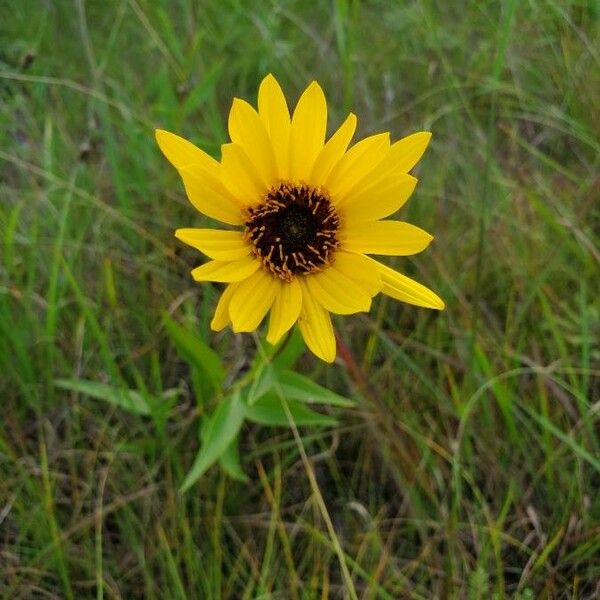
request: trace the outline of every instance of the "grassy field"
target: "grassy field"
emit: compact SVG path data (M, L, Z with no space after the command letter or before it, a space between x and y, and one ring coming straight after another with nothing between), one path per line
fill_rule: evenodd
M600 179L600 9L594 0L398 1L86 0L0 2L0 598L276 599L600 598L600 251L598 247ZM254 337L208 331L219 286L195 286L188 273L200 257L173 239L174 228L202 226L203 220L188 203L177 175L159 153L152 136L155 126L179 132L216 156L226 137L226 116L234 94L255 102L257 85L267 72L276 74L292 102L311 79L318 79L328 95L332 128L352 109L358 115L360 136L389 129L394 139L423 128L433 131L433 142L417 170L420 184L401 216L436 235L428 252L390 263L439 292L448 307L440 314L378 297L370 313L337 320L335 329L349 351L331 367L301 353L294 368L357 403L355 409L328 409L338 426L300 428L302 447L287 428L243 427L242 465L250 480L238 483L215 466L184 495L177 492L198 451L198 424L216 402L165 329L164 313L219 352L231 379L254 352ZM147 417L57 385L59 379L83 379L137 392L167 407Z

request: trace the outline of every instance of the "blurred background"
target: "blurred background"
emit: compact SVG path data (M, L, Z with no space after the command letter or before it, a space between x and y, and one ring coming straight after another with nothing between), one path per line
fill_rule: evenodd
M386 598L596 598L600 596L600 303L599 251L600 8L594 0L414 1L71 0L0 1L0 598ZM232 378L253 349L252 337L208 331L219 286L195 285L188 272L203 259L174 240L173 229L205 224L187 201L177 174L158 152L152 133L156 126L177 132L218 157L233 95L255 102L258 83L270 71L279 79L292 106L307 83L317 78L328 96L331 132L351 110L359 116L358 137L389 129L394 140L422 128L433 131L433 141L416 171L421 183L400 215L436 235L426 253L389 263L439 292L448 306L442 314L378 298L370 313L335 321L336 331L355 359L329 366L301 353L294 367L334 391L357 400L357 409L335 410L338 427L301 429L302 437L356 590L349 590L290 430L246 426L242 433L242 465L250 481L237 483L215 466L185 495L177 491L197 452L199 420L219 400L203 392L202 380L165 327L165 314L218 352ZM120 409L110 390L129 389L166 407L157 417ZM61 380L87 380L103 387L103 394L64 390ZM357 370L372 386L361 386Z

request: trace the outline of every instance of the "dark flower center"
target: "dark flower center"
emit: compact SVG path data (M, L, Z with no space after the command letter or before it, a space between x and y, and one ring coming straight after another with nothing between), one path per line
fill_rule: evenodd
M331 262L339 243L336 236L340 223L337 213L326 194L322 190L303 185L294 185L283 183L267 193L262 203L247 209L245 236L252 243L254 252L268 270L281 279L289 281L297 274L305 274L318 271Z

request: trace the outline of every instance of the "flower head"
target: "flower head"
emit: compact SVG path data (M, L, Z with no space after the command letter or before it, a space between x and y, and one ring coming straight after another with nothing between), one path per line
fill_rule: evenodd
M403 207L418 181L408 173L424 153L432 134L420 131L390 145L389 133L378 133L349 146L358 122L352 113L326 142L327 108L323 90L313 81L302 94L291 117L282 90L271 74L259 86L258 111L238 97L233 101L228 124L231 143L223 145L220 163L183 138L159 129L155 137L164 155L179 170L189 199L201 213L236 229L177 229L176 237L213 259L191 271L195 280L226 283L210 327L218 331L230 324L235 332L253 332L270 311L267 340L274 345L297 322L307 346L320 358L331 363L337 351L330 314L349 314L369 310L372 298L380 292L407 303L443 310L443 301L429 289L366 255L413 255L427 248L433 237L413 224L384 219Z

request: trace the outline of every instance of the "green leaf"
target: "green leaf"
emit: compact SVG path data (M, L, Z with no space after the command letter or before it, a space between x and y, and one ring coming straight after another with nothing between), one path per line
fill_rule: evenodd
M219 464L229 476L236 480L244 482L248 480L247 476L244 472L241 466L239 454L239 438L237 434L236 436L226 449L219 459ZM214 419L214 415L209 418L203 420L200 430L201 440L204 442L211 427Z
M190 470L186 476L180 490L183 492L190 488L225 452L240 431L244 417L244 407L240 400L239 391L219 402L218 407L202 429L203 443Z
M251 421L262 424L274 426L289 426L289 421L280 399L275 393L268 393L251 405L246 404L245 409L246 418ZM336 419L316 412L308 408L303 404L295 400L286 400L288 406L296 424L297 425L319 425L328 426L337 424Z
M166 329L170 337L182 358L188 362L192 367L200 370L209 382L214 391L218 391L221 389L226 373L218 354L205 343L171 318L168 313L163 312L162 319Z
M252 405L260 398L273 389L276 379L276 374L273 368L273 366L265 362L261 362L255 367L256 370L251 384L248 389L245 399L248 405Z
M307 403L313 403L324 404L341 407L352 407L355 403L351 400L335 393L316 383L307 377L292 371L283 371L277 374L277 379L286 398L296 400Z
M92 381L80 379L59 379L54 381L55 385L60 388L73 391L98 399L103 400L130 412L142 415L149 415L151 411L145 397L137 391L115 387L110 385ZM153 403L157 406L161 403L167 401L159 398L153 398Z
M298 327L294 327L288 337L284 336L283 340L274 348L272 362L279 370L291 368L302 354L303 355L306 349L304 341L299 331ZM280 346L284 349L279 350Z
M249 479L243 470L241 466L239 454L238 438L236 437L230 444L220 458L219 463L223 469L229 476L238 481L245 482Z

